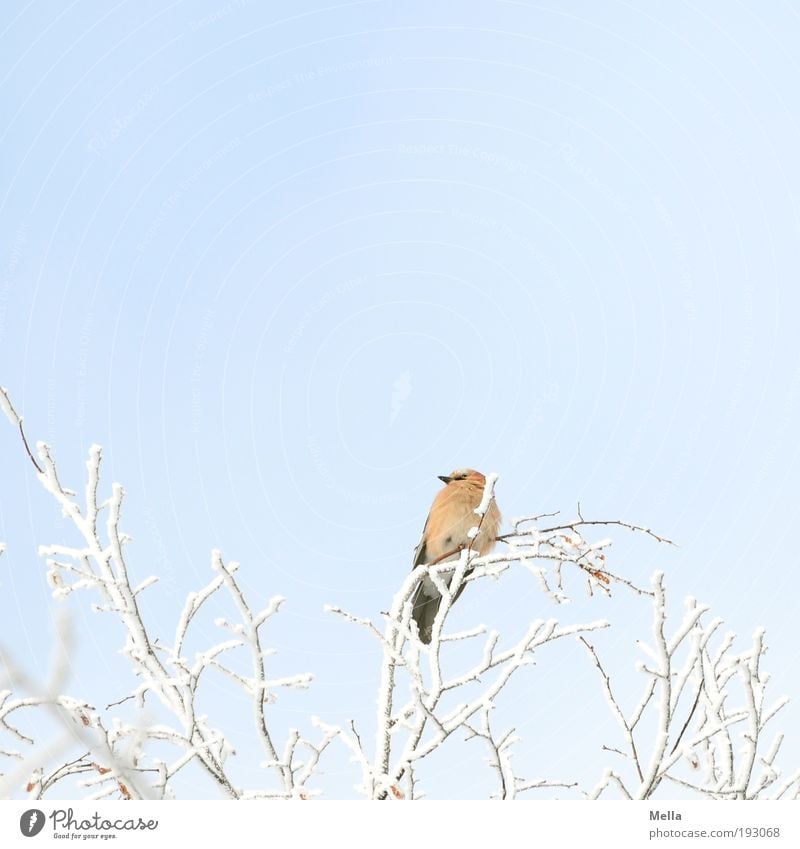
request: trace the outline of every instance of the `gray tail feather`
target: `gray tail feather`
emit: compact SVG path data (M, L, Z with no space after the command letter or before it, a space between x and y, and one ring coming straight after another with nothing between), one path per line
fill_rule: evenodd
M420 640L426 645L431 643L433 625L441 603L441 595L434 587L430 587L427 592L422 582L417 589L413 601L412 616L417 624Z

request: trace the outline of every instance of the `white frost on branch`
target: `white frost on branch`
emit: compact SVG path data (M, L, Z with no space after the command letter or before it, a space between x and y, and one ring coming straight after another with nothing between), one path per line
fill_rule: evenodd
M577 519L547 526L554 513L514 519L511 532L497 537L506 549L483 557L466 547L457 561L417 566L404 580L381 624L330 605L325 609L368 631L381 648L377 730L372 753L351 721L348 729L311 718L314 740L293 728L279 747L268 725L269 708L282 688L307 688L311 674L274 675L268 662L276 650L264 646L261 628L278 612L286 599L276 595L258 610L250 606L236 577L238 564L212 552L213 577L203 589L190 594L180 612L171 646L151 639L137 602L141 594L156 584L157 576L132 581L124 550L129 538L119 527L125 490L115 483L108 498L99 499L102 450L90 448L83 501L61 484L49 446L39 442L36 458L30 451L21 422L5 390L0 389L0 406L19 433L39 480L80 534L83 543L75 547L58 544L40 547L55 599L89 590L98 598L91 609L119 618L126 636L123 651L138 682L122 699L100 711L84 700L65 695L68 634L60 634L60 651L49 684L38 688L8 656L0 656L7 680L0 680L0 733L13 742L0 748L0 757L13 766L0 774L0 797L23 786L37 800L65 778L77 783L90 798L174 798L174 777L191 765L201 768L228 798L307 799L316 796L320 759L336 739L346 747L358 772L357 791L371 799L413 799L421 797L416 771L421 762L457 736L481 742L498 781L495 797L509 801L529 790L576 787L576 781L517 776L512 758L518 737L513 727L497 734L490 715L512 677L551 645L571 636L580 639L598 670L605 699L622 733L620 747L602 746L624 760L620 769L607 769L588 797L597 799L613 787L624 798L650 799L666 783L712 798L800 798L800 770L785 773L776 763L785 735L764 731L788 700L768 701L762 661L766 648L764 630L756 631L751 649L734 655L735 634L717 637L722 620L704 621L709 607L687 598L683 619L671 635L666 632L667 606L663 575L656 573L648 590L609 570L605 559L612 539L588 540L587 530L618 527L670 543L648 528L616 520L584 520L578 504ZM631 711L623 710L605 666L586 635L608 627L605 621L561 625L554 619L536 619L510 643L481 623L457 632L443 632L453 601L467 582L500 579L510 568L526 569L550 599L559 605L571 600L566 586L570 573L582 576L590 593L608 594L619 584L652 601L652 639L638 644L645 655L636 668L644 678L643 694ZM231 775L233 747L227 736L198 711L198 696L209 671L222 675L245 693L270 780L266 787L240 788ZM215 619L225 638L189 656L186 646L195 618L218 593L229 597L236 616ZM442 596L429 647L421 644L411 618L412 596L423 576L432 580ZM21 720L26 712L45 710L58 720L64 733L46 747L49 766ZM488 475L471 539L477 535L499 476ZM159 701L165 721L156 724L143 713L148 693ZM125 720L114 708L131 701L137 719ZM454 671L450 653L458 647L461 666ZM236 655L246 654L250 665L236 663ZM462 661L471 646L474 659Z
M494 495L494 490L499 477L498 473L491 473L486 478L482 498L480 504L476 507L474 511L482 520L488 510Z
M125 722L113 716L105 720L85 703L53 693L12 700L10 691L2 693L0 729L19 739L20 732L9 718L21 709L47 705L76 720L83 730L79 741L90 751L50 772L37 766L27 770L29 776L40 770L39 779L28 782L28 792L38 797L63 778L91 773L82 783L94 799L116 794L126 798L168 798L174 795L169 780L189 763L199 764L226 797L265 796L300 799L315 792L306 786L315 777L317 760L331 740L312 743L293 732L292 743L280 758L267 724L266 707L275 701L278 688L308 688L312 675L268 676L266 662L273 652L262 645L261 627L278 611L284 599L278 595L254 613L235 578L238 563L226 564L218 550L212 553L213 580L203 589L190 595L180 615L173 646L166 647L151 639L139 607L138 596L157 582L154 576L133 585L124 551L129 537L119 528L125 489L114 483L110 497L99 500L102 449L94 444L89 451L84 501L79 505L75 493L62 485L49 446L38 443L38 479L78 530L83 544L74 547L59 544L40 547L40 555L47 559L48 579L56 599L77 591L94 591L100 600L91 609L115 615L123 625L125 640L122 650L139 684L115 705L132 700L141 712L147 693L153 694L174 720L174 725ZM278 784L273 790L249 790L236 787L225 763L234 749L224 734L196 710L198 687L208 669L219 672L240 686L249 697L256 733ZM224 590L235 606L239 620L223 626L237 635L196 654L190 662L182 652L192 621L209 597ZM244 676L227 665L222 658L238 650L246 650L250 657L250 673ZM170 743L179 754L168 764L148 754L148 743ZM23 428L5 390L0 391L0 405L13 424ZM312 752L312 758L300 767L292 759L301 748ZM15 689L36 689L17 675L11 679ZM23 754L15 750L0 750L0 754L18 760Z
M614 785L625 798L650 799L664 781L703 797L719 799L746 799L769 798L768 789L774 787L771 798L800 795L800 770L781 781L782 772L775 762L785 736L781 732L769 739L765 728L788 701L784 696L768 706L765 692L769 676L761 668L766 648L763 629L756 630L751 648L738 655L730 654L736 635L726 634L712 656L710 645L723 620L717 618L704 625L702 619L710 607L686 598L684 617L671 637L666 635L667 605L663 573L656 572L652 582L653 604L652 645L640 644L652 665L640 664L638 668L645 678L642 696L630 716L625 713L612 688L611 679L595 649L587 640L580 638L601 676L606 701L624 736L624 749L603 747L624 757L624 775L608 769L588 797L598 798ZM744 704L731 706L737 696Z
M4 387L0 386L0 407L10 422L15 427L19 427L22 422L13 405L8 394L8 390Z
M492 753L492 766L499 772L501 798L512 798L520 792L540 787L571 787L575 783L538 779L530 782L513 775L509 750L516 737L509 731L497 741L492 734L487 713L517 670L532 664L537 651L563 638L608 627L604 620L561 627L555 619L533 621L509 648L500 648L501 634L479 626L450 635L442 634L451 606L465 582L497 577L514 563L524 561L517 545L511 545L508 553L481 556L469 549L463 550L457 563L420 565L409 574L395 596L382 632L372 620L331 607L327 609L366 629L381 643L382 659L378 699L378 723L374 757L368 757L359 737L342 730L339 737L350 747L362 772L357 789L371 799L418 798L415 770L421 761L439 748L459 729L486 741ZM411 599L421 578L430 577L443 597L433 626L430 646L423 647L411 625ZM445 649L451 643L472 640L485 637L473 664L455 674L445 675L442 662ZM476 512L481 518L488 507L498 475L488 475L481 505ZM531 536L517 529L512 537ZM479 728L473 723L476 716L482 721Z

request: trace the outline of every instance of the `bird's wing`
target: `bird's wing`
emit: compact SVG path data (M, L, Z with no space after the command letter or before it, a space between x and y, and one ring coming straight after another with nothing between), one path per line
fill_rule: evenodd
M423 528L420 540L414 551L414 557L412 569L427 562L426 542L427 538L427 532L429 516Z

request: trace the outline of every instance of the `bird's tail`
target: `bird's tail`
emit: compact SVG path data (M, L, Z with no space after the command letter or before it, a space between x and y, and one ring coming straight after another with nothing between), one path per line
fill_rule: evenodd
M413 599L412 615L417 625L420 639L426 645L431 643L433 625L441 603L441 595L431 580L424 577L418 586Z

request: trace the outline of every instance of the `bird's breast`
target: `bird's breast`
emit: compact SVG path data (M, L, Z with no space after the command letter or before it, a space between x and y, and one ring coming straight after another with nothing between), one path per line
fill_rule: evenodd
M469 541L469 531L480 524L481 528L471 547L480 554L486 554L494 544L500 522L500 514L493 500L482 522L475 511L482 497L482 491L448 492L448 487L439 494L432 508L426 535L426 561L431 562L447 555L447 559L458 557L458 552L453 550L465 546Z

